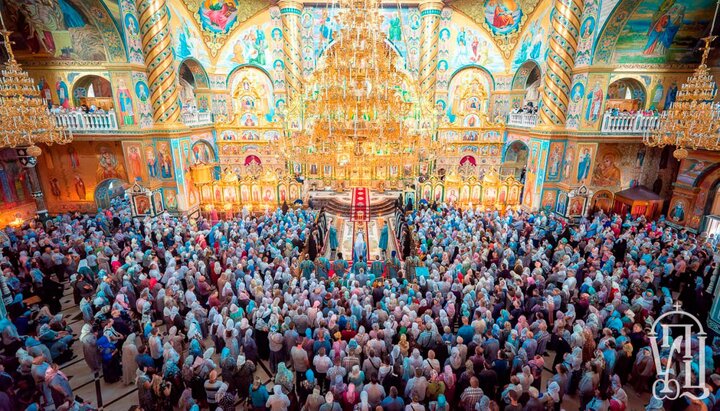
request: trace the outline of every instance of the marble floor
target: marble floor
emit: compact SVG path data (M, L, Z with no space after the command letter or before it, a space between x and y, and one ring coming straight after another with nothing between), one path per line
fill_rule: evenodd
M137 404L137 393L134 385L125 385L121 382L110 384L105 383L101 377L90 372L84 360L81 343L74 343L73 348L74 355L72 359L61 366L61 370L68 376L74 394L81 397L96 406L101 403L104 410L113 411L125 411L132 405ZM83 322L78 306L74 304L70 289L66 286L64 296L61 301L63 308L62 312L76 336L79 335ZM642 411L649 400L648 394L637 395L629 385L625 388L629 398L627 411ZM270 385L271 375L267 362L262 362L258 368L257 373L266 384ZM562 406L564 410L577 410L579 406L579 398L575 396L566 396ZM543 390L552 375L548 365L543 374ZM551 364L554 358L554 353L550 353L546 360L546 364Z

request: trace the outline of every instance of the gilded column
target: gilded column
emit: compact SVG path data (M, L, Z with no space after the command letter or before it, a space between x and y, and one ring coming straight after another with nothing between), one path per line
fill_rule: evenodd
M545 127L561 127L565 126L570 92L572 71L574 64L574 58L577 47L580 27L580 19L583 9L583 0L557 0L551 24L552 30L550 38L546 72L544 76L541 88L541 98L542 106L539 112L540 124Z
M443 7L442 1L434 0L423 0L419 5L419 9L421 16L421 35L419 69L420 90L421 96L429 98L430 107L434 107L437 81L436 74L438 50L438 38L440 23L441 12Z
M168 125L177 123L180 117L179 94L176 74L174 68L174 59L172 49L172 38L169 27L169 18L165 0L137 0L137 6L142 42L148 74L148 83L151 91L150 100L153 110L153 118L156 124L163 124Z
M301 27L300 22L303 5L297 1L290 1L282 0L277 4L280 9L282 25L283 39L283 52L285 68L285 80L287 97L291 105L288 107L294 107L295 103L300 101L303 92L302 75Z

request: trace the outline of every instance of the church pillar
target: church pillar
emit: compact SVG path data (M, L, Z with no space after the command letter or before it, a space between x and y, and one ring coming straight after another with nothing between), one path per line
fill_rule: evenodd
M302 3L298 1L292 1L282 0L277 4L280 9L283 35L283 51L285 70L285 81L288 101L291 105L289 107L293 108L302 101L303 84L302 83L302 61L301 38L301 31L300 20L303 7Z
M420 87L420 95L429 99L430 107L434 107L435 103L435 96L437 80L436 76L438 49L438 40L441 12L444 4L438 0L424 0L419 3L419 8L421 15L421 31L419 71Z
M37 157L30 154L27 147L16 148L17 157L20 163L25 169L29 180L31 190L31 194L35 201L36 205L36 213L40 220L45 221L48 217L48 212L43 193L39 180L36 167L37 161Z
M173 125L178 123L180 116L179 93L172 49L172 38L169 27L169 17L165 0L137 0L137 6L142 42L148 74L148 82L151 93L150 100L153 111L153 119L157 125Z
M571 83L571 78L580 27L580 19L583 9L583 0L557 0L551 24L552 29L549 44L547 63L547 69L542 81L541 90L541 107L539 113L539 122L541 126L548 128L565 126Z

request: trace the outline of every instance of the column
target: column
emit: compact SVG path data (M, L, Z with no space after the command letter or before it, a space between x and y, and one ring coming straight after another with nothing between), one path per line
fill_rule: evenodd
M29 179L31 190L31 194L35 201L36 205L36 215L44 222L48 217L48 211L45 203L44 196L39 180L36 167L37 161L37 157L30 154L27 147L23 147L15 149L20 163L26 170Z
M580 27L580 19L583 9L583 0L557 0L551 24L552 28L549 44L547 63L547 69L542 81L541 90L541 108L539 112L539 124L547 128L565 126L569 99L572 71L574 64L574 58L577 47Z
M300 22L303 6L301 2L289 0L291 1L282 0L278 4L281 16L283 37L283 52L285 68L285 79L287 98L289 103L288 107L292 109L299 109L298 104L301 104L303 88L302 71L301 28Z
M435 106L435 97L437 80L436 76L438 49L438 39L441 13L443 6L442 1L436 0L422 0L419 5L419 9L421 16L421 28L420 51L419 69L418 71L420 83L420 95L428 99L430 109Z
M142 43L148 74L148 82L151 93L150 100L153 110L153 118L155 123L159 125L174 125L178 123L180 117L179 94L176 75L174 68L174 59L172 49L173 42L169 27L169 18L165 0L138 0L137 5Z

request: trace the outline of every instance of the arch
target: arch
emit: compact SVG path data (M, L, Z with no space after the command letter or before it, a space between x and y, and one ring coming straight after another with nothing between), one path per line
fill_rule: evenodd
M503 153L502 158L502 162L509 161L515 162L519 161L522 153L529 154L529 149L528 144L521 140L515 140L507 144L505 151ZM508 160L506 156L511 153L511 158ZM527 160L527 157L524 159ZM511 151L511 147L513 151Z
M113 109L113 101L112 86L109 80L103 76L92 74L88 74L77 79L72 86L72 94L74 105L78 107L85 104L89 107L93 105L98 108L108 111Z
M267 77L272 85L272 77L268 71L264 68L260 66L253 64L245 63L247 64L242 64L235 67L228 73L226 80L226 88L231 89L232 84L236 77L238 76L237 73L246 69L254 69L259 71L263 73Z
M114 178L110 178L102 181L95 187L94 195L95 203L99 209L105 209L110 207L112 198L123 197L125 194L125 190L129 187L128 183L122 180Z
M720 162L718 162L711 165L706 168L698 175L694 181L692 186L695 187L699 187L704 181L707 178L713 173L717 170L720 169Z
M480 70L487 81L488 87L488 93L489 93L495 90L495 82L494 77L488 69L483 66L474 64L463 66L455 70L451 75L448 82L449 88L447 89L451 89L455 77L459 75L466 70L471 70L475 69Z
M207 164L218 161L218 159L216 151L210 143L204 140L199 140L191 145L192 156L190 156L190 160L192 165L201 164Z
M473 166L477 166L477 162L474 156L470 155L464 155L466 156L462 157L459 163L462 166L468 163Z
M206 70L198 60L192 57L186 57L178 66L178 74L179 78L184 79L195 88L209 88L209 77Z
M518 67L511 84L512 90L525 90L529 84L530 86L536 81L542 78L542 69L538 62L532 59L528 59Z
M647 97L646 88L642 82L632 77L621 77L611 82L608 87L606 109L611 109L616 108L620 111L631 111L640 110L644 108Z

